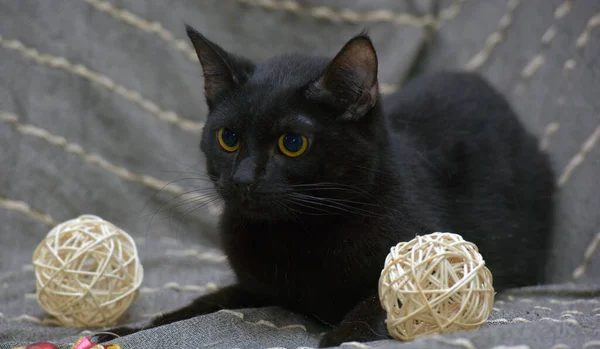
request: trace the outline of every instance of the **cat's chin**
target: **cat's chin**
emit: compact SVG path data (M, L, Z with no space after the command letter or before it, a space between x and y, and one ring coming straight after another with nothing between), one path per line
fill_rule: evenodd
M250 220L260 221L261 220L267 221L268 220L276 220L281 217L282 213L275 210L272 206L267 204L247 203L239 203L231 204L230 203L229 207L232 211L236 212L236 214Z

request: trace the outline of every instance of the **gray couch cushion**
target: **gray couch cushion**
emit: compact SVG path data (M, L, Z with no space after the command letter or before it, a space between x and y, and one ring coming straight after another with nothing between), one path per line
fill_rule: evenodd
M198 150L199 130L207 112L202 95L201 69L183 32L183 21L191 24L225 48L258 59L290 50L331 55L350 37L367 26L380 56L380 77L385 93L400 87L410 63L424 39L428 17L414 16L408 3L392 0L367 1L281 0L135 1L102 0L0 1L0 291L0 348L49 339L66 345L81 334L82 329L56 327L37 304L31 262L32 251L53 225L85 213L97 214L128 231L136 240L145 270L144 289L124 317L123 322L145 323L153 315L182 306L197 296L232 282L232 273L217 246L215 206L196 209L176 197L182 193L208 184L185 172L202 171L203 160ZM442 1L442 19L432 55L423 64L424 70L466 69L480 72L508 96L527 126L541 138L541 146L549 150L560 186L557 228L553 233L552 256L547 266L550 286L501 294L488 324L480 330L405 343L384 341L367 344L374 347L440 348L512 346L538 348L593 347L600 338L600 251L600 188L597 183L600 166L600 86L598 57L600 46L600 3L594 0L568 1L464 1ZM254 348L316 346L323 327L309 319L275 308L218 312L119 339L124 348L171 347ZM415 2L417 10L426 11L429 1ZM365 347L351 342L343 347Z

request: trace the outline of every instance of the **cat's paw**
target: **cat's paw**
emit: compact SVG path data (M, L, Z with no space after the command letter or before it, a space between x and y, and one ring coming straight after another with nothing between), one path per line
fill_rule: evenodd
M141 330L140 328L122 327L114 328L103 332L104 333L99 333L93 336L94 343L101 343L114 340L114 339L135 333Z

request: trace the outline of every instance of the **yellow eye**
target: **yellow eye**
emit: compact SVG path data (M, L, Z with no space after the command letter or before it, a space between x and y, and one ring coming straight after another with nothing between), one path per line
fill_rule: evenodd
M289 157L295 157L299 156L305 152L308 147L308 140L305 136L293 133L285 133L279 137L278 146L281 152L285 155Z
M227 128L220 128L218 132L218 139L219 143L223 149L229 152L235 152L239 147L239 141L237 135L231 130Z

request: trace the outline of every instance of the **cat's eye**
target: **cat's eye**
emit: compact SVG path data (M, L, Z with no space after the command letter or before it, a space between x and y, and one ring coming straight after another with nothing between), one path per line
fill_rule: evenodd
M305 136L294 133L285 133L279 137L278 146L281 152L285 155L289 157L296 157L301 155L305 152L308 147L308 140Z
M235 152L239 147L239 141L236 133L231 130L227 128L220 128L218 132L218 139L219 143L223 149L229 152Z

